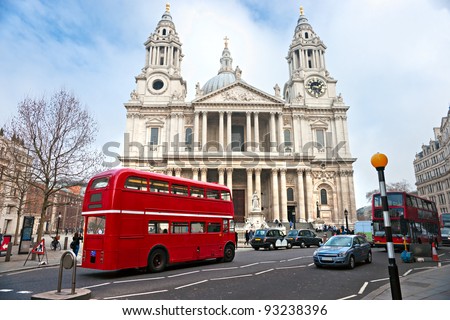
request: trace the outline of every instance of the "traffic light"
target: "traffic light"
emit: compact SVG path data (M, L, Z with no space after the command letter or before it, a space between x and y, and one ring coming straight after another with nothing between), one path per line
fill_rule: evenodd
M407 235L408 231L407 221L404 217L403 214L401 217L400 215L400 229L403 236Z

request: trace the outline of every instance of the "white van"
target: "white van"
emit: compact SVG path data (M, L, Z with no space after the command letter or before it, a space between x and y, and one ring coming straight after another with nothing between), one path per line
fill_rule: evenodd
M354 225L354 234L360 235L364 236L371 245L373 245L373 225L372 221L356 221Z

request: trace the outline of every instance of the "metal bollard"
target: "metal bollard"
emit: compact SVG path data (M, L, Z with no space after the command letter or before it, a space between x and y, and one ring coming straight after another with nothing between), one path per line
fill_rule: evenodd
M71 295L75 294L76 276L77 261L76 258L75 254L71 251L67 251L61 256L60 263L58 282L57 293L61 293L62 279L63 272L63 268L68 269L73 269L72 274L72 278Z
M7 246L6 256L5 258L5 262L9 262L10 260L11 253L12 251L12 244L13 246L12 242L9 242Z

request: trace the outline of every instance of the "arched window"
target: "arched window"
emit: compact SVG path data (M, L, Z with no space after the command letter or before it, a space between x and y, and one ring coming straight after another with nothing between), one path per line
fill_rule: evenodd
M321 204L324 205L328 204L327 197L327 193L326 189L321 189L320 192Z
M293 188L288 188L287 191L287 201L294 201L294 193Z

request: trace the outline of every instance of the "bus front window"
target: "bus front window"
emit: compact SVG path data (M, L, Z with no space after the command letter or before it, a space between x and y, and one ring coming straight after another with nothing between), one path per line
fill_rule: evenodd
M87 217L87 231L86 229L87 234L104 234L105 232L105 220L106 220L105 216L89 216L91 217Z

